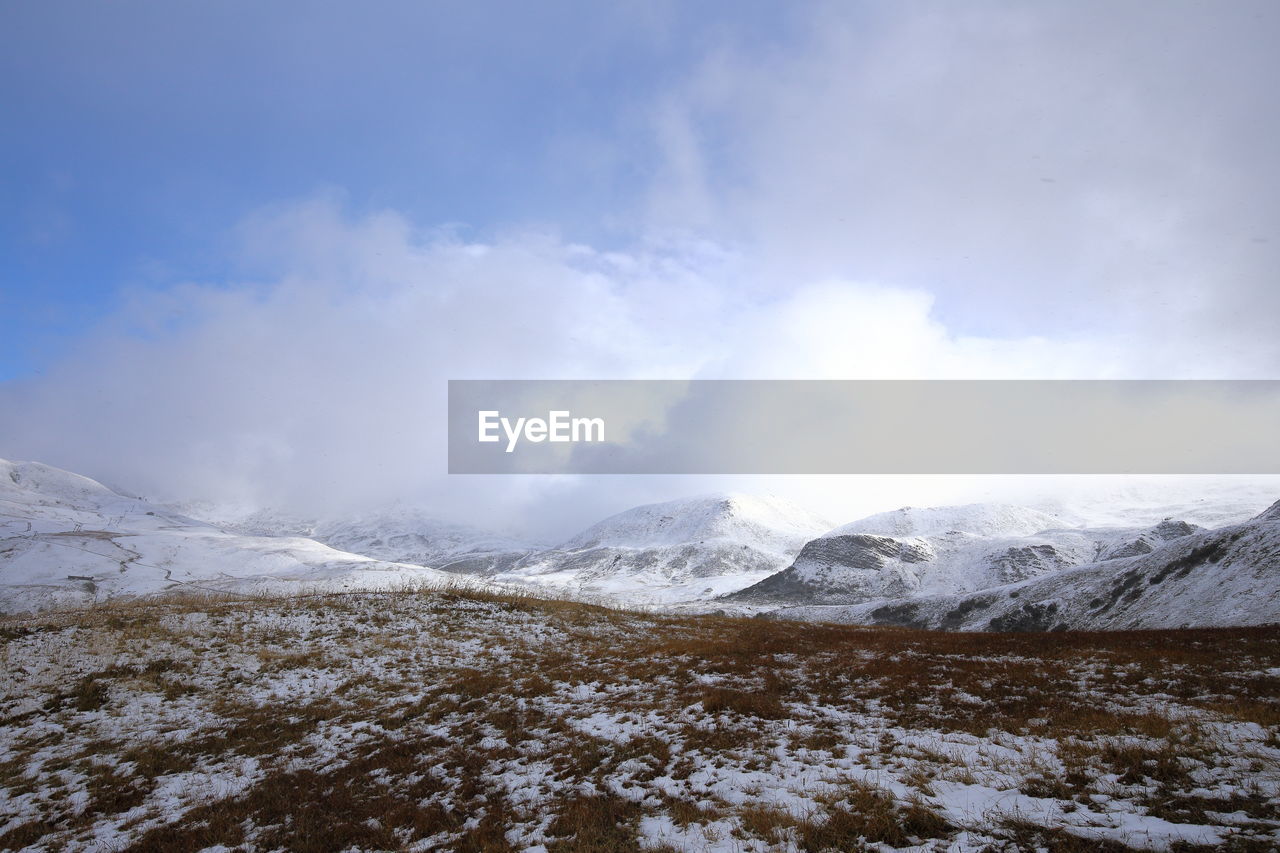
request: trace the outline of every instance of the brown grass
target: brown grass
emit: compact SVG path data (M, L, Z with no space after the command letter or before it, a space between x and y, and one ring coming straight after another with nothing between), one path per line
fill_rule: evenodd
M920 803L909 803L902 807L885 792L864 783L851 783L840 799L831 801L824 814L818 814L799 825L800 848L807 851L841 851L865 849L868 843L882 843L894 846L903 846L915 840L946 837L954 828L940 816Z
M192 805L179 821L138 832L132 850L196 850L216 844L309 850L344 848L395 849L434 836L449 850L497 850L520 846L519 831L539 831L552 851L635 850L640 817L661 814L683 828L726 821L744 836L815 851L950 838L956 831L926 798L935 779L972 779L982 770L903 743L890 729L994 739L1030 734L1057 748L1018 769L1023 793L1084 803L1092 793L1131 794L1150 814L1177 822L1207 820L1223 810L1242 811L1257 826L1276 817L1276 804L1259 795L1207 798L1193 780L1201 768L1233 773L1240 760L1205 732L1211 721L1257 723L1270 743L1280 743L1280 680L1264 673L1280 665L1280 629L1265 628L1119 633L955 634L708 616L663 617L526 594L451 590L273 600L220 597L135 601L23 620L0 620L0 644L33 648L62 633L104 650L60 680L15 675L0 726L9 729L16 757L0 767L8 795L29 797L50 780L74 776L89 794L85 813L72 816L54 800L41 801L39 817L0 835L0 848L58 847L97 818L148 807L159 779L254 758L264 767L264 777L240 793ZM917 801L897 801L883 790L843 778L837 794L815 798L814 812L799 817L755 800L738 806L701 800L682 787L697 771L720 763L768 773L776 751L823 769L852 746L872 747L868 760L921 793ZM96 742L93 755L76 739L144 693L172 708L174 737L142 743ZM1014 820L991 830L1001 843L1069 850L1124 849ZM563 705L582 686L601 696L592 707L636 727L616 740L589 735ZM516 802L496 780L500 767L544 765L557 793L540 802ZM337 689L262 703L250 691L259 678L311 676L338 673ZM362 734L335 759L318 760L313 740L358 725ZM219 721L185 733L185 708L198 708ZM307 635L264 619L273 614L310 619ZM59 722L61 733L24 735L36 720ZM1245 824L1233 842L1240 850L1262 831ZM875 721L870 730L835 722L850 715ZM461 657L453 650L460 639L480 650ZM610 785L620 777L633 789L625 798Z
M634 825L640 813L639 807L634 803L611 794L594 794L572 797L560 804L548 829L548 834L557 839L548 849L554 853L604 853L641 849Z

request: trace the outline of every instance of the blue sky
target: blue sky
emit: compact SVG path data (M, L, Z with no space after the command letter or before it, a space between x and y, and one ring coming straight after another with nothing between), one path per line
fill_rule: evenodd
M443 390L449 378L1274 378L1280 374L1280 118L1273 87L1280 74L1280 5L1268 0L1060 0L829 0L798 2L67 2L0 4L0 458L40 460L153 496L239 501L328 512L413 500L464 519L484 514L566 532L610 509L716 488L780 489L779 482L459 480L443 473ZM821 490L844 513L961 498L961 491L829 482Z
M114 305L121 288L166 286L179 279L214 280L235 274L226 233L243 215L265 205L322 191L340 191L351 211L392 208L426 224L455 223L474 235L514 226L552 227L586 241L615 242L655 166L642 124L651 101L720 44L746 44L762 50L788 36L787 6L767 3L492 3L460 2L175 4L162 2L9 4L0 13L0 93L8 129L0 137L0 317L0 380L37 371Z

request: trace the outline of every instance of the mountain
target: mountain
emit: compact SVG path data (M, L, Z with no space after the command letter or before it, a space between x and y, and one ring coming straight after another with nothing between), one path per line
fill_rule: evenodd
M341 552L310 539L298 537L261 537L238 534L113 490L94 480L39 463L0 461L0 611L15 611L91 602L116 596L187 590L214 591L280 591L362 589L418 584L447 585L451 576L438 571Z
M509 569L529 554L542 550L538 546L488 532L472 526L446 522L418 509L403 508L346 520L327 521L315 525L311 533L312 538L338 549L380 559L432 567L455 573L489 575Z
M1162 543L1198 530L1194 525L1168 520L1148 530L1120 528L1063 528L1059 518L1034 509L1000 504L977 505L921 509L910 508L874 515L836 529L806 544L792 565L777 574L726 597L727 601L754 604L857 604L870 601L936 594L959 594L1012 583L1109 558L1148 552Z
M1099 560L1115 559L1149 553L1166 543L1189 535L1205 529L1184 521L1166 519L1148 530L1141 532L1134 537L1115 542L1103 548L1099 554Z
M556 548L522 558L513 569L497 578L571 589L580 592L620 596L637 603L670 603L707 598L752 584L787 565L806 542L830 527L830 523L794 504L775 497L739 495L714 495L642 506L627 510L597 523Z
M776 616L856 623L902 625L925 628L1008 631L1083 629L1100 630L1269 624L1280 622L1280 506L1279 502L1248 521L1212 530L1199 530L1162 540L1148 552L1106 559L967 595L936 595L839 607L797 607L778 610Z
M205 502L183 502L164 505L170 509L200 519L230 532L253 536L289 536L310 538L339 550L381 560L429 567L460 574L488 575L508 569L522 558L545 547L499 535L476 527L445 521L417 507L395 507L350 518L317 519L269 508L263 509Z
M1277 620L1280 502L1248 520L1209 530L1177 517L1134 526L1084 526L1079 515L1001 504L896 509L832 529L826 521L791 503L772 497L714 495L636 507L609 517L554 548L544 549L407 508L322 522L278 512L191 504L160 506L49 465L0 461L0 612L88 602L117 596L179 591L284 591L382 588L410 584L447 584L460 573L566 591L614 597L630 604L701 608L720 606L772 610L780 616L974 630L1159 627L1254 623ZM1151 503L1132 515L1114 507L1104 518L1150 520ZM1195 501L1197 520L1227 511Z
M1021 579L1092 559L1097 550L1094 541L1074 531L1043 532L1059 524L1059 519L1029 508L1003 505L968 505L955 507L909 508L878 514L841 526L806 544L793 563L784 570L726 598L730 601L758 604L849 604L938 592L969 591Z
M343 551L377 559L430 567L456 574L468 574L586 594L615 596L636 604L684 602L712 597L747 586L786 566L805 543L831 527L830 522L780 498L742 495L713 495L631 508L601 521L552 549L460 524L446 522L415 508L399 508L348 519L310 520L277 511L197 504L173 504L232 532L271 536L300 534Z
M1261 522L1269 522L1280 521L1280 501L1276 501L1275 503L1255 517L1254 521Z

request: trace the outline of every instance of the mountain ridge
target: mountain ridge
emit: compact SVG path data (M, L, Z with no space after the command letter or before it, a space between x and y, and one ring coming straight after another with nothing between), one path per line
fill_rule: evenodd
M1280 502L1248 521L1211 530L1201 530L1166 541L1150 552L1080 565L1027 580L962 595L940 595L865 602L857 605L783 607L771 612L774 617L951 630L1025 631L1064 630L1119 630L1272 624L1280 619Z
M440 519L415 506L321 522L271 510L233 511L193 504L157 505L52 465L0 461L0 608L9 609L101 600L105 597L200 589L216 591L363 588L411 583L447 584L462 574L574 594L605 596L633 605L770 612L783 618L807 618L978 630L1059 627L1129 627L1152 622L1146 611L1156 607L1191 624L1218 624L1212 620L1280 618L1265 607L1223 604L1234 596L1276 598L1280 500L1240 523L1209 530L1173 516L1143 527L1085 527L1074 516L1011 504L905 507L836 526L798 505L774 496L718 493L637 506L611 515L551 548ZM1221 563L1229 572L1215 584L1204 578L1204 562ZM176 510L187 507L216 520L200 520ZM1079 600L1111 604L1080 611Z
M641 603L676 603L709 598L747 586L784 567L812 536L830 528L830 522L793 503L774 496L731 494L705 495L639 506L608 516L555 548L523 557L512 570L494 578L570 589L585 593L624 596Z

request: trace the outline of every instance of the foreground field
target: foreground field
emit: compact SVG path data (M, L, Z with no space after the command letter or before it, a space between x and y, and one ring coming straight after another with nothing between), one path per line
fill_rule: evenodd
M1276 849L1280 844L1280 630L1270 628L1095 634L948 634L710 617L657 617L570 603L452 591L240 601L137 603L0 623L0 849L97 850L490 850L544 848L549 851L914 849L969 850Z

